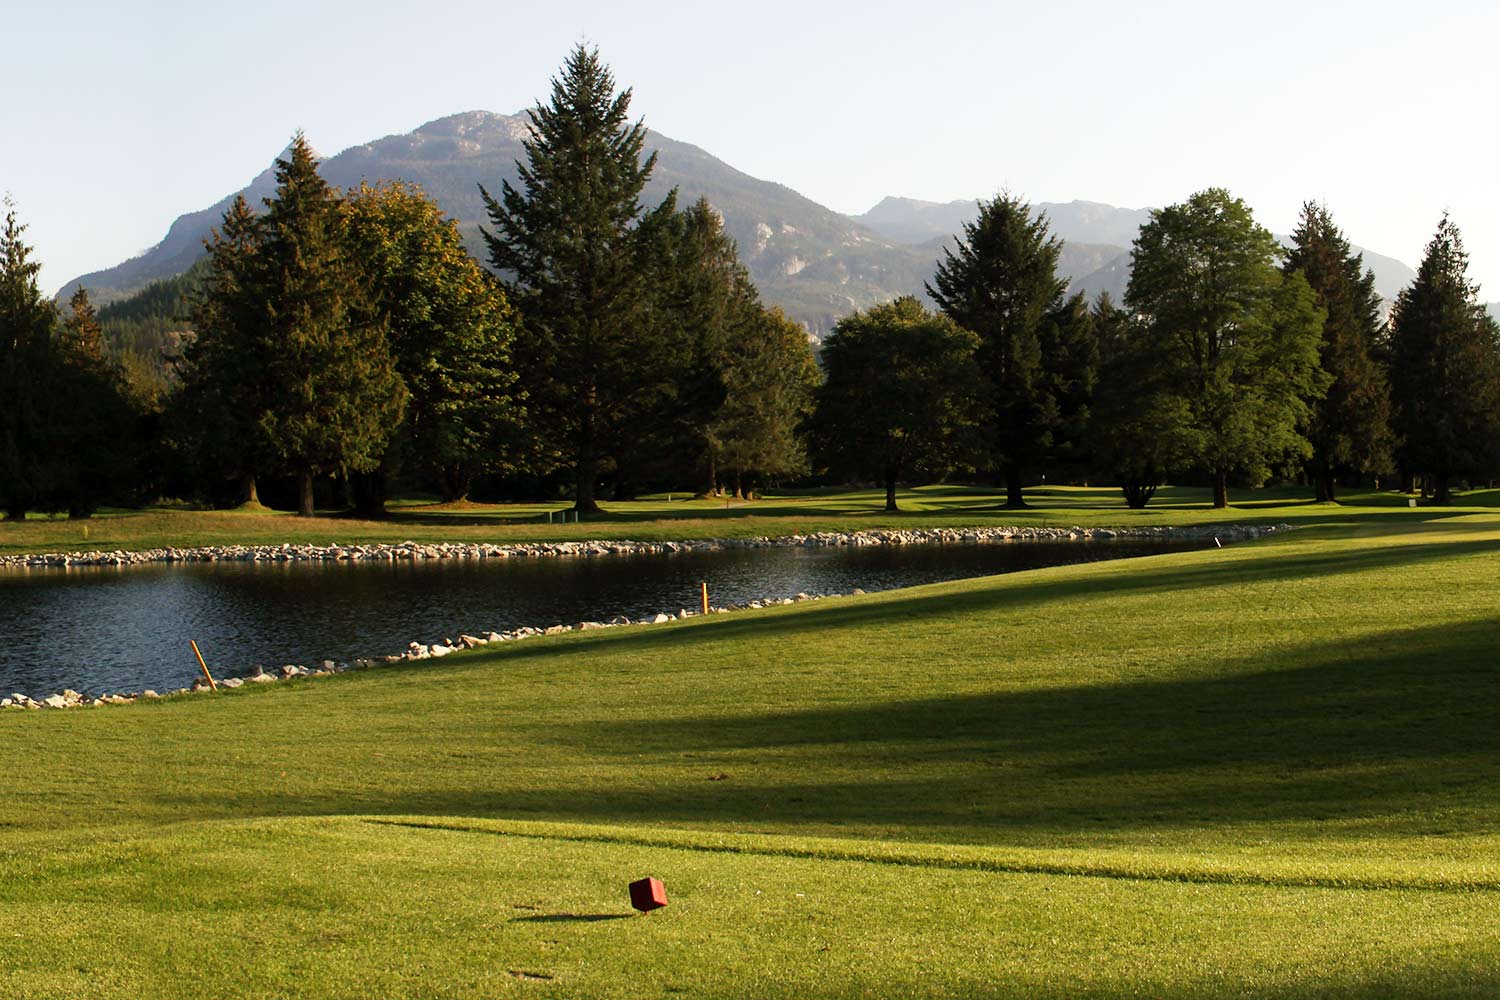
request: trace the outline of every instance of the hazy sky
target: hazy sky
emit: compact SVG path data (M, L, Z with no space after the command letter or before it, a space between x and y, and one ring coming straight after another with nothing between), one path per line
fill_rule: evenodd
M516 111L545 96L549 79L574 42L596 44L650 127L841 211L862 212L889 193L934 200L989 196L1003 187L1037 201L1096 200L1129 207L1166 205L1207 186L1224 186L1251 203L1263 225L1287 232L1305 199L1325 200L1352 241L1415 264L1444 209L1460 224L1487 300L1500 299L1500 192L1495 115L1500 7L1491 2L1159 2L823 3L680 3L336 2L259 0L222 11L214 0L154 0L144 3L17 0L2 16L7 64L0 90L0 192L10 193L42 261L48 291L83 272L112 265L157 243L177 215L209 205L260 172L299 126L325 155L462 110Z

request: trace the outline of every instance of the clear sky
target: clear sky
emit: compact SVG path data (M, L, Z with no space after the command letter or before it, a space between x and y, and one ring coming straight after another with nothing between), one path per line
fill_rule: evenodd
M1487 301L1500 299L1500 132L1492 106L1500 90L1500 4L1462 0L1420 3L1035 0L1025 3L750 2L731 5L677 2L365 2L164 0L141 3L16 0L0 17L7 63L0 88L0 192L10 193L42 262L48 291L85 271L112 265L157 243L177 214L209 206L265 168L299 126L325 155L465 109L515 112L538 101L570 46L581 40L597 45L650 127L844 212L863 212L888 193L941 201L1012 191L1036 201L1095 200L1128 207L1161 206L1213 185L1245 197L1268 228L1288 232L1304 199L1325 200L1352 241L1416 264L1444 209L1460 224Z

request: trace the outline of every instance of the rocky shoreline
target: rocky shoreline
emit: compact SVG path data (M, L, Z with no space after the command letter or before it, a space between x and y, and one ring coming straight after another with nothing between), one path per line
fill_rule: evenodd
M111 566L188 562L399 561L403 560L565 557L699 552L749 548L935 544L974 544L1019 541L1096 541L1117 540L1242 541L1290 529L1288 524L1118 528L1007 527L898 529L738 539L654 542L592 541L496 545L477 543L342 545L221 546L187 549L51 554L0 558L0 568ZM461 634L438 643L410 642L405 652L343 663L327 660L315 667L289 663L272 672L258 665L246 676L227 676L217 682L220 688L235 688L441 658L461 650L554 634L667 623L700 616L703 612L681 609L634 620L621 616L608 622L586 621L572 625L530 626L479 635ZM210 691L209 683L200 676L191 687L160 693L152 690L87 697L71 689L36 700L18 692L0 699L0 709L62 709L120 704ZM799 594L792 598L769 599L709 608L710 615L866 593L857 587L847 595Z
M985 527L894 529L679 541L592 540L530 543L416 543L326 544L234 545L138 550L86 551L0 556L0 570L185 563L258 562L416 561L438 559L476 559L588 557L795 547L986 543L1018 541L1207 540L1240 541L1289 528L1284 525L1149 526L1126 528L1041 527Z

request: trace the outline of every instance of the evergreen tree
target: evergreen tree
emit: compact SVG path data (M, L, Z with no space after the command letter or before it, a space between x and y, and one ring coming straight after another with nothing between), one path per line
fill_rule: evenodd
M1432 477L1436 503L1451 503L1451 478L1491 470L1496 460L1497 413L1500 409L1500 329L1479 302L1479 287L1467 278L1468 259L1457 227L1445 215L1427 249L1414 283L1398 295L1391 318L1392 385L1403 468Z
M58 470L46 506L50 509L66 509L72 519L88 518L107 498L125 498L131 491L137 447L134 431L137 420L127 400L119 370L106 360L103 331L85 288L79 287L70 299L68 316L57 330L48 405L48 422L57 441L54 457Z
M1342 472L1381 472L1391 463L1390 398L1387 377L1376 356L1381 332L1381 302L1375 290L1373 271L1364 270L1362 256L1355 253L1325 207L1306 202L1283 269L1304 275L1326 315L1320 345L1320 364L1330 380L1326 395L1312 403L1312 416L1307 435L1313 449L1309 467L1320 500L1333 501L1336 477Z
M85 288L81 285L71 297L69 303L69 312L58 335L58 345L64 356L77 362L103 362L106 354L103 329Z
M981 341L945 316L929 313L914 297L904 297L843 318L823 344L822 359L826 379L818 394L814 425L819 458L834 474L877 477L885 487L887 511L897 511L896 484L908 475L941 475L972 462L981 452L985 385L975 358Z
M1208 189L1179 204L1155 211L1135 242L1127 303L1139 317L1168 365L1168 382L1186 403L1190 421L1185 429L1193 460L1213 476L1215 507L1227 507L1227 476L1236 471L1259 483L1278 462L1306 459L1311 449L1301 431L1310 418L1309 401L1321 398L1328 382L1318 365L1318 347L1323 318L1310 288L1299 272L1285 275L1275 266L1279 249L1274 237L1254 221L1248 206L1222 189Z
M1130 313L1117 307L1106 293L1101 293L1091 313L1099 357L1097 381L1092 398L1089 435L1092 464L1119 485L1131 509L1144 509L1170 473L1188 462L1191 411L1172 383L1173 365L1166 344L1147 335L1148 331Z
M476 474L514 470L521 447L521 407L514 388L518 377L510 355L519 320L498 283L467 253L455 223L415 185L388 184L376 187L363 186L344 201L352 248L370 279L376 310L386 320L397 369L410 393L404 435L414 466L437 481L445 501L464 499ZM365 512L379 511L383 490L371 493Z
M1029 205L1017 197L1003 195L980 205L977 221L966 224L955 249L945 248L928 293L950 319L980 337L978 363L989 385L994 435L993 459L1002 473L1007 492L1007 508L1024 507L1023 476L1042 465L1052 453L1063 415L1056 382L1047 372L1049 320L1063 310L1066 285L1055 273L1062 242L1051 235L1045 213L1033 214Z
M57 311L42 295L37 282L40 266L23 240L26 227L18 222L14 206L7 198L4 226L0 231L0 501L9 520L23 520L29 507L35 506L49 491L55 471L52 459L51 432L44 409L53 365L52 334Z
M263 220L264 236L257 255L254 330L263 343L253 350L265 357L269 404L259 413L258 434L270 457L299 480L299 515L313 516L313 482L316 475L369 471L377 466L404 412L407 395L392 356L384 322L379 319L345 235L339 195L318 175L316 157L300 131L293 140L288 159L276 161L277 188Z
M180 366L182 386L171 404L170 422L199 467L212 476L236 479L240 504L258 504L257 476L271 467L271 451L261 439L261 420L271 405L274 387L270 379L272 341L266 329L265 274L269 266L263 261L264 225L242 196L236 198L207 242L206 269L194 294L191 307L194 336L186 344Z
M638 356L646 340L641 320L649 249L639 230L642 212L639 198L656 162L655 153L642 160L646 131L642 122L628 123L630 90L616 94L614 80L596 52L580 45L571 53L553 84L550 103L528 111L532 134L524 143L528 162L518 165L520 190L505 182L499 200L480 187L494 232L484 232L492 265L513 282L511 289L524 321L518 356L537 426L574 467L577 511L596 512L595 488L608 430L649 386L639 384Z
M671 296L668 325L678 332L672 354L678 361L676 410L681 419L684 450L692 458L686 471L699 484L698 493L706 495L715 492L725 456L725 406L729 403L734 359L754 351L758 324L763 317L756 290L718 213L702 198L677 216L676 240L653 279L654 286Z

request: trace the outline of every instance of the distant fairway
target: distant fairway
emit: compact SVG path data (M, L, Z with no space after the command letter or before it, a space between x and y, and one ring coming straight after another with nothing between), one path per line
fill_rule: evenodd
M325 680L100 710L0 713L0 995L19 998L1117 996L1496 997L1500 981L1500 515L1481 508L1413 511L1373 496L1374 506L1286 505L1217 515L1303 523L1298 532L1219 550L1061 568L647 627L567 635ZM1025 517L1119 524L1134 516L1079 491ZM665 880L672 905L649 916L629 916L624 883L649 873ZM1200 508L1148 514L1166 524L1210 516ZM922 518L962 518L935 496Z

